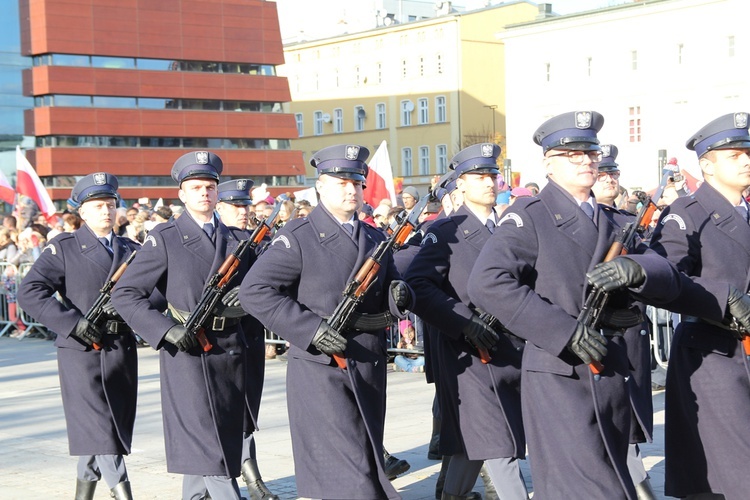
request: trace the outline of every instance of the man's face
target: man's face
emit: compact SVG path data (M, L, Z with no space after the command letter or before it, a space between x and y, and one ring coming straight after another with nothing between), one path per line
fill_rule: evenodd
M723 149L719 150L715 150L701 158L700 163L706 181L722 193L735 192L742 193L750 184L750 149Z
M137 216L138 210L133 209L129 209L126 213L127 220L128 222L132 222L135 218Z
M601 160L601 151L576 151L558 150L552 149L545 156L544 163L547 173L551 179L568 192L573 192L591 188L597 180L598 172L598 165Z
M182 182L178 193L179 198L192 215L197 216L205 221L210 220L217 203L218 197L217 184L216 180L210 179L189 179Z
M599 172L596 182L592 188L597 201L598 202L606 204L612 204L619 194L619 184L620 170L611 170L609 171Z
M323 173L318 179L316 183L316 189L319 193L321 202L331 214L341 221L344 222L352 218L355 211L361 207L363 202L363 182L335 177Z
M100 198L87 201L81 204L78 211L81 218L97 236L103 236L110 233L115 222L116 208L116 200L113 198Z
M481 173L467 173L457 178L457 188L463 193L464 203L468 205L477 205L487 207L494 207L497 195L497 174Z
M218 202L216 209L220 216L221 221L227 226L236 227L242 230L246 230L248 223L248 218L249 214L247 205L237 205L224 202Z
M416 205L416 200L414 197L407 193L402 193L402 198L403 204L405 209L410 210Z

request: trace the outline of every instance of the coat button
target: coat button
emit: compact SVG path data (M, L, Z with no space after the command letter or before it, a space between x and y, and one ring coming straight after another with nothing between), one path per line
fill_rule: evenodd
M234 355L235 353L235 351L234 350L230 350L229 353L229 355Z
M647 331L644 329L640 331L640 334L643 336L647 335Z

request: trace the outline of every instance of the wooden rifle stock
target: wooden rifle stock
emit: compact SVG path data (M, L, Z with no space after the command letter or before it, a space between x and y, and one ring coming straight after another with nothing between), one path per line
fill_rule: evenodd
M120 278L134 258L137 251L133 251L129 256L127 260L121 264L112 276L105 283L100 290L100 293L96 300L85 316L86 319L98 327L97 323L100 321L103 312L102 310L103 306L111 296L111 290ZM94 341L91 346L96 350L101 350L102 346Z
M352 280L348 283L343 292L344 298L338 305L328 321L329 326L343 334L355 309L362 301L371 287L377 279L377 274L380 270L382 259L392 250L398 250L405 242L410 233L418 226L418 218L426 206L430 196L424 196L408 215L403 215L398 223L393 229L388 238L380 242L358 271ZM332 355L340 369L346 369L346 362L343 353Z

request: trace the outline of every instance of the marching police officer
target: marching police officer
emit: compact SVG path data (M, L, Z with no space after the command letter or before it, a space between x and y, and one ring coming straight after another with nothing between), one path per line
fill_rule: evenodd
M626 464L631 416L627 381L631 375L621 329L606 323L599 332L577 320L587 293L586 276L604 257L620 230L610 211L597 204L590 189L596 181L601 154L597 133L603 125L603 115L590 111L580 111L561 114L546 121L534 134L534 142L542 147L549 182L537 197L520 198L505 211L494 236L482 248L467 285L470 301L497 318L511 332L527 340L522 363L522 408L536 496L543 498L637 498ZM648 296L659 294L669 299L680 292L674 270L663 258L640 255L622 259L595 283L608 292L624 286ZM588 364L600 361L605 370L595 377Z
M750 477L741 470L750 454L750 440L745 429L750 409L750 364L739 333L729 327L729 319L735 317L744 332L750 327L750 299L746 294L750 280L750 227L748 223L748 205L742 193L750 186L750 153L749 114L744 111L721 116L706 125L688 139L686 146L697 154L704 182L693 195L679 198L663 211L652 238L651 247L671 261L697 285L668 308L684 314L672 341L666 388L665 453L666 464L665 493L670 496L706 499L710 498L745 499L750 489Z
M290 343L287 377L287 396L298 494L303 497L360 499L400 498L383 471L383 444L386 374L385 327L394 321L390 313L401 316L412 300L411 291L396 271L390 253L385 256L374 284L357 308L354 323L345 331L337 332L326 321L342 298L341 292L384 236L381 231L358 221L357 212L362 203L369 151L357 145L338 145L320 149L310 161L320 174L315 185L321 201L306 218L290 220L277 234L242 282L240 297L242 306L266 326ZM346 369L339 368L332 358L333 354L345 356Z
M158 225L150 231L138 255L115 288L112 299L118 311L160 354L162 403L168 471L183 474L183 499L203 498L207 492L214 499L240 499L239 489L234 478L240 475L245 399L244 344L239 318L246 313L230 305L234 297L229 294L226 306L214 311L204 332L213 348L206 353L182 324L200 299L206 282L217 270L239 243L213 213L217 200L217 185L223 166L221 159L212 152L196 151L181 156L172 167L171 176L181 186L178 193L186 211L176 220ZM168 302L169 316L163 315L149 304L146 299L153 289L159 290ZM244 260L238 269L238 277L228 285L239 283L248 266Z
M254 431L258 430L257 423L264 381L265 356L264 327L254 318L248 315L241 320L246 344L245 356L246 389L245 422L243 437L242 462L241 473L253 500L277 500L278 496L272 494L264 482L258 467ZM249 179L235 179L218 183L218 202L216 208L221 220L228 228L233 238L241 241L249 238L252 233L248 230L249 208L252 203L250 191L254 183ZM255 254L247 252L248 266L255 262Z
M123 456L130 453L137 398L137 359L135 339L132 331L117 314L110 302L106 306L108 321L102 325L91 324L84 316L98 298L102 286L139 245L127 238L115 236L112 230L115 221L118 181L114 175L102 172L87 175L77 182L72 191L71 198L85 224L73 233L62 233L50 241L23 281L18 292L18 304L40 322L58 333L56 341L63 405L71 455L79 456L76 495L77 500L93 499L97 482L103 477L116 499L129 499L133 497Z
M436 221L426 232L419 252L404 276L418 297L412 310L426 321L439 328L438 343L442 419L441 436L441 452L451 456L442 496L446 500L466 499L485 460L500 498L525 499L529 497L516 459L525 457L525 442L521 413L520 386L520 372L523 341L495 331L480 319L467 294L467 280L479 252L495 230L497 219L494 209L499 171L496 162L501 150L497 145L486 143L471 146L458 153L452 160L450 166L455 172L457 187L463 193L464 204L449 217ZM481 361L478 348L488 351L499 342L501 347L492 352L492 360L487 365Z
M637 443L651 441L653 434L653 403L651 389L651 348L649 332L649 321L645 313L645 306L640 304L640 311L643 318L641 322L626 330L623 335L632 369L632 375L628 382L632 392L631 401L634 412L631 422L628 468L636 489L639 500L651 500L655 498ZM592 187L597 203L611 208L616 207L615 202L620 193L619 188L620 169L616 160L619 152L617 146L610 144L601 145L603 158L599 164L597 181ZM630 223L638 223L630 212L620 210L612 216L620 226Z

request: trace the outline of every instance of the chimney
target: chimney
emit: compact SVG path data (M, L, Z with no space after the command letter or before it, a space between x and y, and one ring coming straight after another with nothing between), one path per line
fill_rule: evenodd
M553 17L552 10L552 3L539 3L538 6L538 13L535 20L545 19L546 18Z

